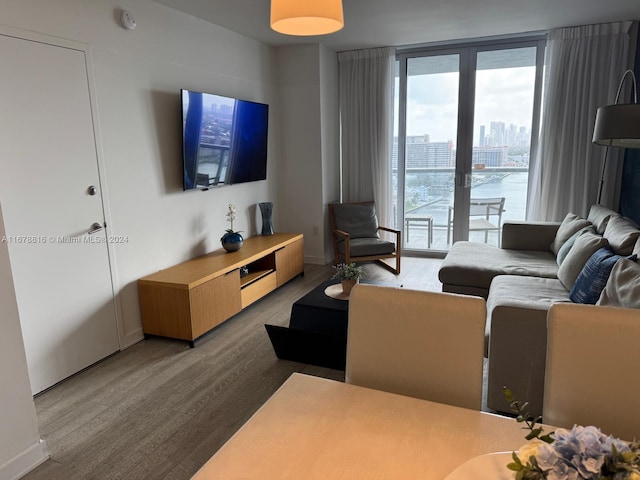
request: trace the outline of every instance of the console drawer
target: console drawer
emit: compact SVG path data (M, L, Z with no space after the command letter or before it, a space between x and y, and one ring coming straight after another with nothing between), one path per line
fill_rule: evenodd
M242 287L241 294L241 301L243 309L250 305L267 294L275 290L277 286L276 272L272 272L247 285Z

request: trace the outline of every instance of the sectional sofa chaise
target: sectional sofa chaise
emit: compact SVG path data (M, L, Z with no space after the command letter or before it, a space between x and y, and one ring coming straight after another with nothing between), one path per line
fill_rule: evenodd
M633 221L599 205L593 205L586 219L571 213L560 223L542 222L504 222L500 248L482 243L461 241L454 244L443 261L438 275L445 292L482 296L487 299L486 352L489 360L488 375L487 406L496 411L511 412L502 392L502 386L508 386L517 398L528 401L531 415L542 415L547 334L546 317L550 305L559 302L594 304L593 316L599 314L598 305L637 309L640 323L640 266L636 261L640 251L640 229ZM616 309L606 309L615 314Z

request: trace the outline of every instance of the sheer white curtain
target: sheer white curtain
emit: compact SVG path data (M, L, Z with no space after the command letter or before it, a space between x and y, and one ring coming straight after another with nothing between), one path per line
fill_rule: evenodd
M349 202L375 200L380 225L392 226L391 163L393 124L393 101L395 49L391 47L380 48L343 52L338 54L339 66L339 84L341 127L342 161L342 201Z
M566 28L551 31L548 36L545 66L546 72L545 95L538 151L531 168L528 219L559 221L570 211L585 216L591 204L596 202L605 148L592 143L592 139L596 110L600 106L614 103L617 87L626 69L632 67L634 21ZM610 148L607 175L601 203L611 208L617 208L618 187L622 166L622 149Z

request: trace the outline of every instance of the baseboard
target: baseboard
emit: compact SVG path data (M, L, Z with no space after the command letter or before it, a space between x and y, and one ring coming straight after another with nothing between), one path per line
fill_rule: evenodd
M305 256L304 258L304 262L309 264L318 265L326 265L326 263L324 257L310 256Z
M121 346L121 350L124 350L141 341L144 340L144 334L142 328L140 328L126 335L123 339L123 345Z
M39 442L29 448L0 466L0 480L17 480L50 458L46 448L46 444L44 440L39 440Z

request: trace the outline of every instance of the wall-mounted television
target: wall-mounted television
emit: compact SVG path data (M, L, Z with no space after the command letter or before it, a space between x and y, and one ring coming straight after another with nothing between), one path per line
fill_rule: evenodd
M260 103L182 89L181 89L183 130L183 190L206 190L210 187L262 180L266 180L268 128L268 105Z

